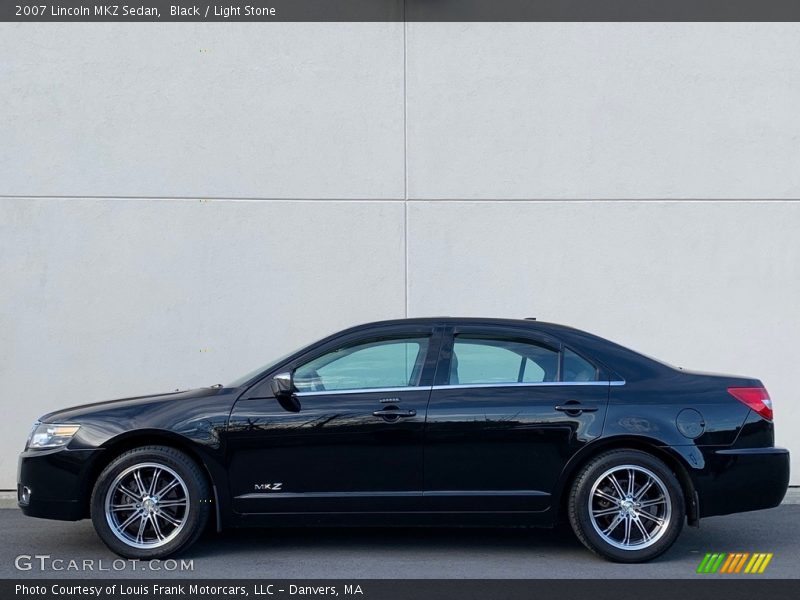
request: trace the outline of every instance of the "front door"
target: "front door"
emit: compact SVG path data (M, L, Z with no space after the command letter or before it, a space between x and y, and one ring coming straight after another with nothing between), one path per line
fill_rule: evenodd
M252 397L237 401L231 416L228 433L230 463L229 470L234 509L241 513L306 512L364 512L417 509L422 497L423 431L438 347L434 342L432 327L410 329L360 333L359 337L334 342L284 368L293 372L294 402L284 406L276 397Z
M588 360L554 340L543 338L522 330L471 326L455 328L446 335L428 410L425 440L425 502L429 510L500 511L541 511L547 509L559 475L567 461L582 445L601 434L608 399L609 382L599 380L601 371Z

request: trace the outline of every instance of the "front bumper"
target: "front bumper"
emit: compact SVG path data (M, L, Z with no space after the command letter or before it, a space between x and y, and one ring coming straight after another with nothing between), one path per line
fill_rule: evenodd
M61 520L78 520L88 516L88 502L91 491L92 469L97 457L102 453L102 449L89 449L71 450L67 448L59 448L51 450L27 450L19 455L17 483L18 504L23 513L28 516ZM26 502L23 496L23 487L30 491Z
M790 452L784 448L766 447L762 448L720 449L704 452L705 468L693 477L696 490L700 500L700 516L705 517L772 508L778 506L783 499L788 488L790 471Z

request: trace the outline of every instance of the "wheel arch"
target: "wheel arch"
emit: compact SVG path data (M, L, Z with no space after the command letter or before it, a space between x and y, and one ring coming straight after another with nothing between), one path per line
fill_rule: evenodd
M564 468L559 479L552 505L555 509L554 522L560 521L562 515L567 514L567 503L571 487L580 470L592 459L606 451L628 449L642 451L661 460L671 469L680 483L685 502L687 521L690 526L699 526L700 511L698 495L684 460L678 453L654 439L641 436L618 436L609 438L602 438L588 444L572 457Z
M184 453L199 465L213 491L215 508L214 515L216 531L220 531L222 527L222 522L216 482L205 459L194 443L190 440L171 431L156 429L140 429L120 434L108 440L100 446L103 450L90 467L85 478L85 488L82 495L84 517L90 517L90 504L91 494L97 479L105 468L114 460L126 451L139 447L153 445L169 447Z

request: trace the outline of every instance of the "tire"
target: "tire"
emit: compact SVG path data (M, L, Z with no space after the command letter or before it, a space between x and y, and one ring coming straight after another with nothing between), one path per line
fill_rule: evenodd
M91 517L96 532L109 549L122 557L147 560L164 558L185 550L198 539L204 530L211 512L210 486L200 466L186 454L173 448L162 446L144 446L125 452L111 462L102 472L95 483L90 502Z
M613 450L597 456L580 471L571 488L568 500L569 521L576 536L589 550L611 561L625 563L636 563L652 560L670 548L681 532L685 518L685 508L683 491L675 475L662 461L644 452L633 450Z

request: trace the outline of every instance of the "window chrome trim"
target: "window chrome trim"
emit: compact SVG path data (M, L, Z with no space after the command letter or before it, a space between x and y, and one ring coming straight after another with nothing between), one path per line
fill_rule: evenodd
M388 387L380 388L362 388L339 390L327 390L317 391L295 392L296 397L309 397L325 395L334 395L376 393L393 393L407 391L418 391L460 389L483 388L528 387L552 387L575 386L622 386L627 383L623 380L615 380L613 381L569 382L526 382L520 383L516 382L500 383L464 384L425 386Z
M527 387L553 387L576 386L620 386L625 385L625 380L617 380L613 381L570 382L526 382L520 383L516 382L498 383L464 384L451 384L433 386L432 390L460 389L483 388Z
M366 388L361 388L338 390L331 390L296 392L295 395L299 397L327 395L359 394L370 393L392 393L406 391L427 391L431 389L431 386L404 386L400 387Z

